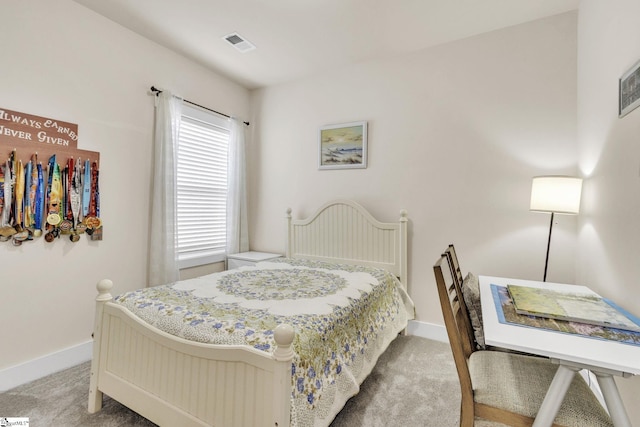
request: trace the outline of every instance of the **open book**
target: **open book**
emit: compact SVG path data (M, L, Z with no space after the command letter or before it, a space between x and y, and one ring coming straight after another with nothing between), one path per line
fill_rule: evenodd
M542 317L590 324L633 331L640 332L640 320L629 314L622 311L612 303L596 295L562 292L552 290L515 285L506 285L517 313Z

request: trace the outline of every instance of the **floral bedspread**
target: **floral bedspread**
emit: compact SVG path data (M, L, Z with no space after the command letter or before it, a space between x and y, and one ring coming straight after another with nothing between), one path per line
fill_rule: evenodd
M158 287L141 289L120 295L114 299L148 323L168 333L194 341L219 344L244 344L266 352L274 351L273 331L279 323L289 323L296 331L293 347L295 354L292 366L292 426L327 426L351 396L358 392L360 384L370 372L379 356L413 316L413 304L395 277L384 270L361 266L332 264L316 261L281 258L259 263L254 267L243 267Z

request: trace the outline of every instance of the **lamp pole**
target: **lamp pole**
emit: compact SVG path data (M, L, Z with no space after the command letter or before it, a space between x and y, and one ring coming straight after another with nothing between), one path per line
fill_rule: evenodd
M547 271L549 255L550 246L554 217L554 213L552 210L551 214L550 227L548 239L547 249L545 263L545 267L544 271L543 282L546 282Z

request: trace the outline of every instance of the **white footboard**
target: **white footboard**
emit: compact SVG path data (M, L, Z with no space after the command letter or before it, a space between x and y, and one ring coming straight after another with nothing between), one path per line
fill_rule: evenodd
M103 392L159 425L202 426L253 426L288 427L290 422L291 373L293 330L288 324L276 327L275 338L278 346L273 355L249 347L212 345L192 342L171 335L150 326L134 316L121 306L111 303L111 281L104 280L99 283L94 334L94 351L91 372L89 400L89 412L93 413L101 409Z

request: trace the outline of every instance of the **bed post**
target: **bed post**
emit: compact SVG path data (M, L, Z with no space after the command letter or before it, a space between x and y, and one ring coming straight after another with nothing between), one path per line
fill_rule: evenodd
M292 210L291 208L287 208L286 212L287 224L287 234L286 251L285 253L287 258L291 258L292 244L292 238L293 234L292 229L292 216L291 214Z
M102 408L102 392L98 390L98 374L100 370L101 339L104 304L112 300L111 290L113 285L112 280L104 279L97 283L98 296L96 298L96 307L93 336L93 351L90 375L90 385L88 403L88 413L94 413L98 411Z
M274 331L274 338L277 345L273 353L274 359L278 362L277 371L274 376L274 414L275 416L274 427L289 427L291 422L290 418L291 414L291 389L292 385L291 380L292 375L291 370L291 366L294 354L292 347L295 334L293 327L288 324L279 324Z
M408 256L407 252L408 242L407 243L408 213L404 209L400 211L400 221L399 219L400 227L400 272L401 282L404 286L405 289L408 293L408 286L407 267L408 261L407 256Z

